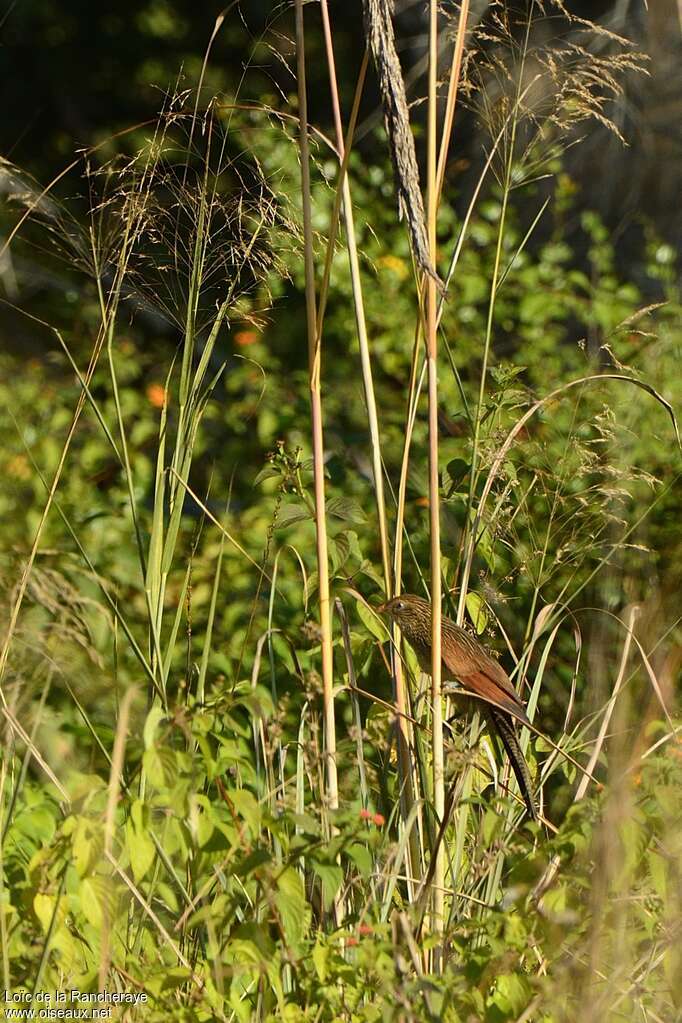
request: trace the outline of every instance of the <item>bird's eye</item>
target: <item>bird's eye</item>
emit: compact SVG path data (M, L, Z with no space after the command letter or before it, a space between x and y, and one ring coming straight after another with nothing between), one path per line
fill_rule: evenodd
M395 609L399 611L403 610L405 608L405 604L402 600L398 600L395 605Z

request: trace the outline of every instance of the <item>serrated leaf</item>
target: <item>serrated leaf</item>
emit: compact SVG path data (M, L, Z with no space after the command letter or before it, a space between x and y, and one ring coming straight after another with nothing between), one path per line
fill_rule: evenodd
M153 747L146 750L143 756L143 766L150 783L159 789L168 788L172 786L175 780L177 771L177 764L174 751Z
M359 572L373 581L378 587L383 588L384 583L382 578L376 570L373 564L369 560L365 559L360 563Z
M350 554L350 541L347 532L342 532L329 539L329 553L331 562L332 572L335 573L346 563Z
M313 517L309 509L303 504L286 504L281 507L277 520L276 529L286 528L296 523L304 521L312 521Z
M310 907L307 900L303 880L298 871L293 867L287 867L280 875L277 881L277 889L275 897L275 903L283 929L286 942L295 951L300 951L301 944L307 932L311 917Z
M355 524L364 524L367 520L365 513L357 501L351 498L343 497L331 497L326 502L326 512L327 514Z

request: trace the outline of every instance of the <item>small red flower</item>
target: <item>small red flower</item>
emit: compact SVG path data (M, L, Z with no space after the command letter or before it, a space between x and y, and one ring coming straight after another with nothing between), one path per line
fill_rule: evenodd
M245 347L257 343L260 339L260 334L254 330L243 330L236 332L234 336L235 342L239 347Z
M349 947L353 947L358 945L359 943L357 939L356 938L351 936L346 939L346 945Z
M359 816L361 820L372 820L374 816L370 810L364 808L359 812Z
M151 383L146 389L146 394L149 401L155 408L162 408L166 399L166 390L160 383Z
M385 823L385 819L383 815L379 813L375 813L372 818L374 824L378 827L382 827Z
M358 924L358 934L361 936L367 936L373 934L373 926L366 924Z

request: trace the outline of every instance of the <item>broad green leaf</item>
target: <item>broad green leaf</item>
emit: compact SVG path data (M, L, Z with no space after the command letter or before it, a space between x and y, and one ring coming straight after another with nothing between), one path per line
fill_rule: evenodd
M370 611L362 601L356 600L355 604L358 615L361 620L370 633L376 638L382 642L386 642L389 637L388 628L382 624L382 619L375 613Z
M318 942L315 945L312 952L312 958L319 980L323 983L327 980L330 954L329 947Z
M143 730L143 736L145 749L149 749L154 743L160 722L164 719L165 713L159 704L155 704L148 713Z
M131 808L130 816L126 824L126 846L129 856L135 882L139 883L153 864L156 854L156 850L148 830L148 810L140 800L135 800Z
M256 799L252 793L245 789L230 788L227 792L228 797L232 803L238 816L242 818L250 830L252 837L255 837L260 832L261 824L261 809Z
M72 852L74 865L80 877L85 877L97 864L101 856L104 843L102 826L99 822L84 818L78 818L72 837Z
M101 927L104 920L105 909L110 923L113 918L116 904L116 892L111 879L101 875L91 875L81 881L79 889L79 898L82 909L88 920L94 927Z
M343 872L340 866L336 864L320 862L316 860L312 860L312 864L314 872L322 882L322 898L324 907L329 908L340 888L343 878Z
M667 894L667 864L665 859L654 850L648 849L647 856L649 867L649 871L654 889L661 899L665 899Z
M466 598L466 609L472 623L478 635L483 633L487 627L488 623L488 615L485 602L479 594L474 591L468 591Z
M357 867L359 871L364 878L368 878L372 872L373 868L373 861L371 853L367 846L361 843L355 842L349 845L347 849L347 854Z
M268 464L263 467L254 479L253 486L256 487L262 482L268 479L281 476L281 471L275 465Z
M282 529L303 521L312 521L313 517L311 512L306 505L302 503L294 504L289 503L282 506L279 513L276 524L278 529Z
M33 903L33 908L36 915L45 934L50 930L51 924L56 930L60 927L66 918L68 910L67 900L62 897L57 907L57 896L53 894L43 893L38 893L34 896ZM56 911L56 917L53 925L53 917Z
M298 951L305 936L310 922L311 914L305 891L303 880L299 872L293 867L287 867L280 875L277 880L277 888L275 896L275 903L283 929L286 942L293 950Z
M172 786L177 774L177 762L174 750L151 747L144 752L143 759L143 766L148 779L158 789L168 788Z
M336 517L348 522L355 524L363 524L368 520L359 503L355 499L344 497L331 497L326 502L326 511L327 515Z
M449 482L449 486L446 492L448 498L452 493L459 488L467 476L470 470L470 464L460 458L456 458L447 463L446 470L446 474Z

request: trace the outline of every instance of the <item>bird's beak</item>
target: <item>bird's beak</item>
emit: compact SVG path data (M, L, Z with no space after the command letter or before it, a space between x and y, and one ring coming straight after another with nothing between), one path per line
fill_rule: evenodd
M382 603L378 605L373 609L378 613L385 613L387 608L387 603L389 602L382 602Z

